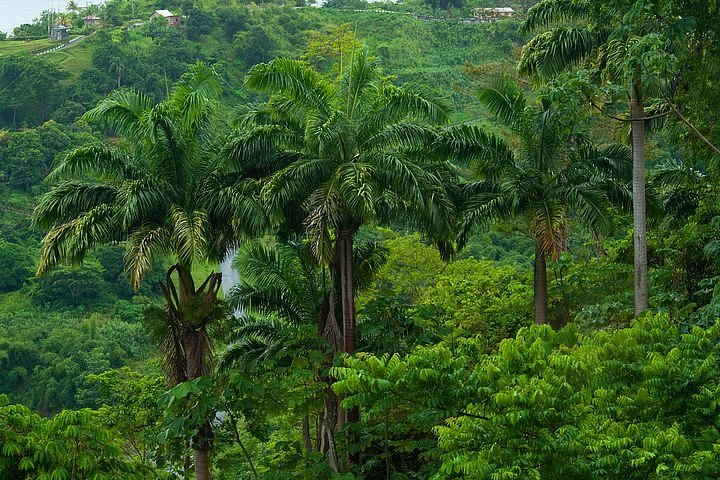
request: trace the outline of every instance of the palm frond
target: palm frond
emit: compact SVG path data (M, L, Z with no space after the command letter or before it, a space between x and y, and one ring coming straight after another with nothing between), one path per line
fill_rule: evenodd
M515 160L513 151L502 138L487 132L475 125L462 124L450 127L442 132L433 148L433 153L437 156L458 162L465 165L471 165L475 168L477 173L487 178L497 178L514 166Z
M144 275L151 270L154 260L162 257L170 253L172 244L170 233L165 226L160 226L148 224L143 224L129 235L125 244L125 253L124 258L125 268L125 272L133 288L138 289Z
M442 125L449 122L449 108L438 99L431 99L430 95L422 91L408 87L399 87L392 85L382 85L377 96L378 107L370 114L366 120L369 125L388 125L401 119L408 118L424 120L436 125Z
M478 94L478 100L505 124L513 128L520 123L527 107L527 103L524 92L514 83L510 81L498 80L492 86L481 88Z
M361 139L359 148L363 150L387 151L391 149L410 150L421 150L429 145L433 145L438 137L438 130L432 127L415 123L408 122L404 122L400 124L394 124L366 139Z
M219 226L218 230L225 231L228 226L231 233L230 238L241 239L259 235L269 228L269 221L260 197L260 183L255 180L242 177L234 181L224 174L222 178L212 177L204 184L199 193L205 201L203 205L211 219L211 224ZM220 245L220 251L224 251L225 247Z
M527 11L527 15L520 28L520 33L524 35L568 23L585 21L590 14L587 0L543 0L534 5Z
M611 219L609 211L611 206L606 192L591 183L572 185L569 188L563 189L559 196L569 207L572 212L588 227L594 230L603 231L607 231L611 224Z
M364 163L360 160L340 165L334 172L335 182L337 190L342 198L342 204L352 212L353 217L362 223L368 222L374 217L375 211L374 201L377 194L374 178L376 174L376 170L372 164ZM311 210L315 207L310 198L307 204Z
M582 26L580 27L564 27L541 33L534 37L523 47L518 67L519 72L539 79L552 77L572 67L577 66L608 39L610 33L607 29L590 26Z
M350 121L344 112L338 110L334 110L328 115L312 114L308 114L306 121L304 134L306 150L310 153L325 157L342 158L345 154L354 151L354 136L348 134L352 129Z
M144 122L144 118L148 110L152 108L152 103L148 97L142 93L131 90L114 90L103 100L99 104L84 115L83 119L90 122L99 121L105 122L120 135L130 138L136 138L143 127Z
M121 231L117 222L115 212L111 205L101 204L67 222L63 223L49 231L43 239L40 259L36 275L42 275L50 271L63 262L68 262L78 266L82 262L87 252L98 245L119 240Z
M318 183L329 177L336 162L321 158L311 158L296 161L272 175L262 189L261 195L268 208L272 221L279 222L281 213L286 205L301 202L317 187Z
M172 235L171 240L173 247L173 252L177 255L179 263L186 266L193 265L195 260L205 258L208 251L209 235L209 221L207 213L201 210L196 210L188 211L177 205L171 205L170 208L169 218L172 229Z
M277 318L251 315L244 315L237 319L230 338L231 342L228 346L220 355L218 366L222 371L240 367L246 369L251 369L268 360L276 360L281 356L285 346L294 331Z
M389 253L388 249L378 242L368 242L355 245L354 250L354 268L353 272L354 276L353 285L356 291L360 291L368 287L379 270L385 265Z
M215 105L222 92L221 80L214 68L198 61L180 80L173 91L170 101L181 115L183 125L187 132L195 132Z
M333 256L334 251L330 230L341 226L348 213L343 204L343 199L332 180L321 185L310 194L305 203L304 207L308 212L304 224L312 252L321 264L325 266L329 264Z
M95 176L101 179L106 178L112 181L121 181L127 178L132 178L135 174L135 163L132 158L123 151L100 144L93 144L79 147L69 152L54 168L50 174L46 177L46 181L52 183L64 178L73 178Z
M233 172L246 173L255 178L260 178L269 174L284 166L277 160L284 158L279 154L289 147L290 148L298 144L301 139L295 132L282 125L261 125L248 130L240 130L230 137L223 148L221 155L226 160Z
M318 112L327 113L328 107L334 95L334 91L331 85L326 81L306 63L285 58L277 58L268 63L255 65L246 76L245 85L249 88L272 94L280 94L290 97L296 102Z
M568 225L567 212L565 207L561 202L547 201L538 202L530 219L530 232L533 236L535 240L537 248L545 255L557 260L562 252L566 249L568 237Z
M71 221L81 216L92 209L102 205L109 205L113 204L118 194L117 188L110 185L83 182L79 181L69 181L55 185L48 193L43 196L33 212L33 226L43 229L49 229L56 225Z
M163 182L150 176L134 180L126 181L119 187L116 199L119 218L124 229L130 229L148 218L161 218L172 199L170 187Z

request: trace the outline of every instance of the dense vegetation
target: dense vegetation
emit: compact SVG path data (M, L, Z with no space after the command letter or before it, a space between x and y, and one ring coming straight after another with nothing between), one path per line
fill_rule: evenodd
M716 6L687 0L644 1L550 0L511 3L519 17L491 23L461 23L474 7L497 6L489 2L411 1L379 8L361 1L330 1L322 9L278 2L111 0L83 10L71 1L61 16L48 13L0 40L0 419L0 479L110 478L283 479L295 478L704 479L720 477L719 362L720 340L720 200L717 196L720 94L720 41ZM49 21L88 35L72 47L36 56L54 43L42 38ZM179 29L149 15L161 7L183 16ZM233 288L227 275L230 265L240 277ZM86 15L98 15L100 24L84 25Z

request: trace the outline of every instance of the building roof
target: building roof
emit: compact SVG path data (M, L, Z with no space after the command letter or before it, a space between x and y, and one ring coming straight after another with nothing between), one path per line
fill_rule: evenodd
M89 16L84 17L84 20L100 20L99 16L91 15Z
M487 12L506 13L514 13L514 9L510 7L490 7L492 8L478 7L480 8L475 8L471 11L483 11Z
M65 26L66 25L58 25L52 28L59 30L70 30L70 28Z
M170 17L174 17L177 15L175 15L171 12L169 10L163 9L161 10L155 10L153 14L154 15L158 14L156 15L162 16L166 18Z

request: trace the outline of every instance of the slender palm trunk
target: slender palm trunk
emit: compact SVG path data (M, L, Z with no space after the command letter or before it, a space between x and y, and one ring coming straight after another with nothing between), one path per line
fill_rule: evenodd
M354 298L354 256L353 247L354 233L346 231L339 234L337 240L337 246L339 253L340 272L343 315L344 337L344 349L346 353L354 354L356 347L356 341L357 329L356 314ZM359 407L355 407L346 412L339 412L339 418L345 413L345 420L351 423L360 421L360 412ZM360 463L359 453L354 453L349 459L351 463L358 464ZM348 442L355 443L357 439L352 434Z
M194 449L193 454L193 458L195 466L195 480L210 480L210 471L209 448L204 449Z
M534 277L534 293L535 315L535 324L546 324L548 312L548 288L547 279L546 256L536 243L535 252Z
M353 250L353 233L349 232L341 232L338 236L337 242L341 287L341 295L343 314L343 325L344 351L348 353L354 353L356 348L356 315L354 299L353 270L354 265Z
M631 111L632 139L633 169L633 212L634 228L633 233L635 278L634 282L635 298L635 316L639 315L648 308L648 275L647 252L646 215L645 177L645 148L644 103L642 87L642 81L638 73L632 87L630 103Z

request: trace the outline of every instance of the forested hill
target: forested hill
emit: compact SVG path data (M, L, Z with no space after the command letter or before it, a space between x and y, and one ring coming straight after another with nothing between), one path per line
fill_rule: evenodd
M93 405L95 391L87 385L86 375L148 359L153 349L139 322L144 308L157 293L157 279L148 279L140 292L133 292L124 278L121 247L102 247L79 269L66 268L40 279L33 279L42 233L30 225L30 215L46 186L43 181L53 164L72 148L105 141L106 130L77 120L114 89L129 88L144 92L153 101L163 100L181 76L199 60L215 66L223 80L222 118L229 124L237 106L263 98L245 88L242 82L250 66L280 56L304 59L332 76L363 47L378 58L384 75L401 83L410 83L448 105L456 121L477 116L476 84L466 68L495 62L511 66L513 49L519 45L516 21L481 24L460 24L456 18L469 12L458 10L446 21L422 21L400 10L394 13L260 4L168 3L109 1L106 7L67 11L63 21L85 37L71 47L36 56L62 43L32 37L42 35L47 13L34 24L17 28L15 38L0 41L0 191L3 207L0 211L0 259L5 267L0 275L0 352L8 353L12 367L0 375L0 390L42 411L56 411L63 407ZM183 28L171 28L163 21L148 21L151 12L164 6L184 16ZM516 248L499 234L483 248L487 257L497 259ZM445 17L448 13L419 3L404 8ZM85 28L83 17L92 15L101 19L102 28ZM526 263L527 257L516 255L515 260Z
M694 0L476 0L416 0L378 5L359 0L330 0L320 9L300 0L247 3L236 0L111 0L82 9L75 0L0 39L0 480L166 480L367 480L456 479L497 480L703 480L720 478L720 27L718 3ZM240 279L231 290L226 271Z

